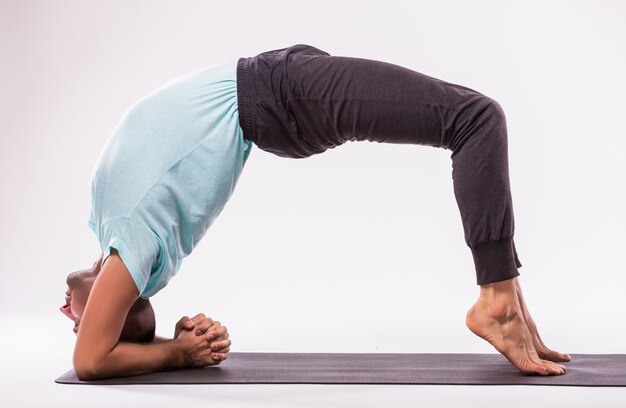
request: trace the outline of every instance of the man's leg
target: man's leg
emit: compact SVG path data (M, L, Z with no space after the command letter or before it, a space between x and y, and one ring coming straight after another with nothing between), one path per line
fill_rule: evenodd
M320 55L301 59L292 58L290 68L290 82L294 91L288 107L298 123L299 131L298 137L312 145L337 146L347 141L366 140L372 142L421 145L451 150L452 170L455 197L459 207L466 243L471 250L475 264L477 284L481 285L509 279L519 275L518 269L521 265L514 246L514 218L509 181L506 120L502 109L496 101L472 89L443 81L397 65L366 59Z
M534 347L534 338L526 323L515 283L520 264L513 241L514 221L509 181L506 123L503 111L496 101L469 88L443 81L397 65L368 59L334 56L313 47L299 45L267 54L262 64L255 64L257 70L267 72L258 84L264 95L256 105L258 117L254 131L249 132L261 148L286 157L306 157L350 141L363 141L431 146L451 150L454 191L464 228L466 244L470 247L475 263L477 283L481 286L481 297L468 313L468 327L503 353L522 373L563 374L565 367L540 358Z
M522 372L549 375L564 374L565 367L540 358L534 345L539 343L538 333L531 332L524 318L523 298L515 283L520 264L513 241L514 219L509 179L506 119L502 108L496 101L469 88L439 80L399 66L378 61L345 57L321 56L316 58L307 58L299 67L297 58L292 63L292 73L297 73L293 81L301 86L293 88L299 93L289 106L309 142L332 146L356 140L386 143L417 144L451 150L452 170L455 197L458 204L465 234L465 240L472 252L481 293L479 300L468 313L468 328L488 341ZM561 353L552 352L554 357Z

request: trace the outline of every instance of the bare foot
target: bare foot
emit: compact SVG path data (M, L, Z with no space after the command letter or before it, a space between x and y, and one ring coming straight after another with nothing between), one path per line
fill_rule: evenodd
M522 315L525 321L533 340L533 344L537 353L540 358L556 362L567 362L571 360L571 355L562 353L550 349L544 344L538 332L536 325L529 312L525 303L521 289L520 283L518 277L514 278L516 286L516 291L522 311Z
M481 286L481 294L479 299L466 315L466 324L471 331L491 344L501 353L519 370L524 374L557 375L564 374L566 370L565 366L540 358L533 344L533 338L527 326L523 316L520 303L517 296L515 283L513 279Z

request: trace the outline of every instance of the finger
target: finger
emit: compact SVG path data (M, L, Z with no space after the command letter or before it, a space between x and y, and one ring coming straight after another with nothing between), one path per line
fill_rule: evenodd
M222 336L223 336L227 333L227 329L226 326L220 326L215 329L210 329L208 333L207 334L207 339L211 340L213 339L217 339Z
M195 324L192 319L185 315L176 323L176 328L185 329L189 329L193 328L194 324Z
M228 337L223 337L227 334L227 330L226 326L218 326L212 325L209 329L207 333L207 339L210 340L222 340L226 338Z
M195 328L196 330L195 331L196 335L202 335L212 326L213 322L212 318L207 318L196 324Z
M214 360L218 361L222 361L226 359L226 354L222 353L217 353L213 352L215 353L211 353L211 356Z
M207 317L202 313L200 313L198 314L191 319L197 324L198 323L199 323Z
M216 328L222 326L220 322L219 321L215 321L214 319L212 327Z
M221 349L228 347L232 344L230 339L229 339L221 341L213 342L210 344L210 348L214 351L218 351Z
M209 332L207 335L207 339L210 341L216 341L225 340L230 337L230 334L229 336L228 331L220 336L220 333L216 333L210 330L209 328ZM224 327L226 326L221 326Z
M191 329L194 327L195 323L190 317L186 316L183 318L185 319L183 322L182 328L190 330Z

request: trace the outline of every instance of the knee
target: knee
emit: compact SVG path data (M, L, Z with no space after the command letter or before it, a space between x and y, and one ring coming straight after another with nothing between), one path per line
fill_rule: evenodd
M453 152L453 158L469 140L473 140L474 144L478 143L501 144L506 143L507 139L506 119L504 111L500 103L493 98L480 94L476 94L467 105L468 108L464 111L466 118L462 126L457 129L455 136L451 141L450 148Z
M474 119L474 125L476 128L477 134L481 139L490 143L506 143L507 137L507 126L505 113L500 103L491 97L481 95L477 102Z
M500 103L494 99L490 97L482 95L479 99L479 111L480 113L476 120L485 121L494 125L499 126L506 127L506 118L505 113Z

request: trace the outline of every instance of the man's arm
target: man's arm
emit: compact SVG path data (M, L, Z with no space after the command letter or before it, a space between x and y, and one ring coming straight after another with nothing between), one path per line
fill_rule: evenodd
M139 295L137 288L129 272L115 250L106 260L93 285L84 310L74 351L73 362L76 374L82 380L86 380L110 377L136 375L171 368L180 368L186 365L183 351L176 339L153 344L142 344L118 342L128 311Z

